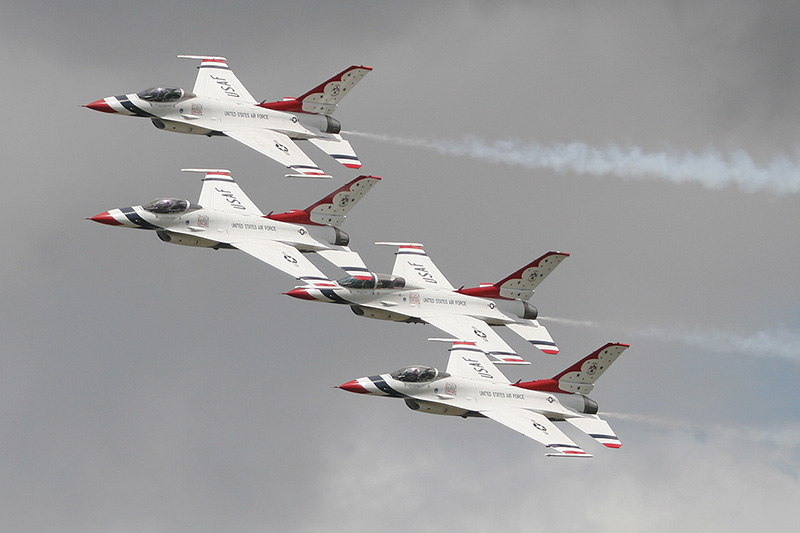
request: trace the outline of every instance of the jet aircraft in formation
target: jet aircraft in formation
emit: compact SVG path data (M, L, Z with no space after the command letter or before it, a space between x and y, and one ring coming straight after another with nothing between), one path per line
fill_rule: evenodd
M98 111L123 115L150 118L158 129L189 134L229 136L286 166L291 171L286 176L325 178L331 177L316 165L296 144L295 140L307 140L348 168L359 169L361 163L350 144L340 135L341 124L331 116L340 101L373 68L364 66L351 66L303 95L272 102L265 101L259 102L251 95L229 67L224 57L193 55L181 55L177 57L201 61L194 87L191 92L178 87L158 86L137 93L105 97L84 106Z
M376 243L398 247L392 275L372 273L357 253L349 248L349 236L339 228L349 211L381 178L363 174L305 209L263 215L225 169L182 169L204 173L198 204L179 198L159 198L145 205L112 209L89 219L107 225L153 230L165 242L198 247L239 249L306 283L285 293L299 299L346 304L359 316L403 322L429 323L453 336L446 372L417 364L389 374L358 378L338 387L351 392L403 398L411 409L435 414L490 418L547 446L551 457L591 457L553 424L564 420L611 449L622 445L607 422L597 416L598 404L587 396L597 379L629 345L610 342L552 378L512 383L497 369L496 364L528 364L491 327L505 326L547 354L557 354L559 350L546 328L537 321L538 310L528 302L537 287L569 254L551 250L498 282L457 289L448 281L418 243ZM179 55L201 62L192 92L176 87L159 86L137 93L103 98L84 106L102 112L150 118L157 128L180 133L228 136L285 165L290 171L286 176L330 178L293 141L307 140L348 168L361 168L361 163L348 141L340 137L341 124L330 116L341 100L372 68L353 65L298 98L257 102L220 56ZM313 251L349 274L338 281L332 281L304 256Z
M565 421L609 448L619 448L621 443L608 423L597 415L599 405L586 395L593 389L595 382L629 345L618 343L608 343L552 378L512 383L499 371L486 352L478 347L475 342L454 341L445 373L433 367L417 365L408 366L392 373L358 378L337 387L350 392L404 399L408 407L419 412L466 417L483 417L491 419L543 444L549 449L548 456L561 457L592 457L559 429L553 421Z
M544 352L552 355L557 354L559 350L546 328L537 321L538 310L527 301L544 278L570 254L550 251L496 283L457 289L449 282L418 243L382 243L378 244L398 246L392 275L376 274L370 272L354 273L336 282L315 282L290 290L287 295L301 299L349 305L358 316L404 322L428 323L460 339L475 341L493 360L508 363L528 364L489 326L505 326Z
M182 169L188 171L205 173L200 196L197 204L178 198L158 198L144 205L113 209L91 217L92 221L114 226L154 230L162 241L182 245L213 248L237 248L298 279L312 283L330 280L304 256L302 252L314 252L349 273L360 274L367 270L358 253L348 248L349 236L339 228L352 208L381 178L374 176L360 176L305 209L264 215L232 178L230 171L221 169Z

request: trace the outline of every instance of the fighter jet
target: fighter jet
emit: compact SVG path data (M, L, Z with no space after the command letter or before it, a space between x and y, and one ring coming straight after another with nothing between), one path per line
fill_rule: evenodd
M618 343L607 344L552 378L512 383L501 373L484 351L477 347L475 342L458 341L453 343L446 371L442 372L433 367L417 365L408 366L392 373L359 378L337 387L349 392L403 398L408 407L419 412L466 417L482 417L489 418L545 445L549 450L547 457L592 457L567 436L553 422L564 420L609 448L620 448L621 443L607 422L597 416L598 404L586 395L593 389L595 382L629 345Z
M528 364L496 333L488 326L505 326L547 354L556 355L559 350L546 328L537 321L538 310L528 301L544 278L570 254L559 252L549 252L496 283L476 287L455 289L435 265L419 243L402 243L380 242L375 244L398 246L392 275L355 272L333 284L315 285L311 283L293 289L284 294L300 299L350 305L356 315L372 318L413 323L428 323L460 339L473 340L494 360L509 363Z
M228 66L224 57L192 55L180 55L177 57L201 61L194 87L191 92L177 87L156 86L137 93L106 97L83 106L102 112L150 118L157 129L190 134L228 136L258 151L284 165L291 171L287 176L325 178L331 177L322 170L295 144L294 140L307 140L348 168L360 169L361 163L348 141L340 137L341 124L330 116L343 98L373 68L364 66L352 66L299 97L272 102L257 102Z
M166 197L156 199L144 205L113 209L91 217L92 221L114 226L153 230L162 241L175 244L216 249L233 248L241 250L298 279L311 283L334 283L305 257L301 252L314 252L349 273L360 274L367 270L359 255L348 247L350 237L339 228L352 208L381 178L374 176L360 176L304 210L293 210L283 213L263 214L234 181L229 170L219 169L181 169L186 172L205 172L198 204L183 199Z

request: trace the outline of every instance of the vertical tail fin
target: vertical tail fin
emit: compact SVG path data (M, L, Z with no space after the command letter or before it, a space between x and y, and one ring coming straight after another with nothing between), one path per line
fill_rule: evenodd
M244 192L231 176L230 170L224 169L198 169L191 168L180 170L184 172L194 172L205 173L202 183L202 187L199 200L199 204L204 207L223 211L262 216L263 214L260 210Z
M270 213L266 218L285 222L310 225L325 225L337 227L341 225L352 208L381 178L376 176L362 175L353 180L312 205L303 210L291 210L284 213Z
M281 111L329 114L333 113L341 99L367 74L371 71L373 67L353 65L304 94L296 98L286 98L280 101L272 102L261 102L258 106Z
M457 292L468 295L490 298L520 299L526 300L531 297L538 285L570 254L556 251L552 251L547 253L494 284L483 284L477 287L459 289Z
M550 379L545 379L519 383L515 385L525 389L552 392L587 394L594 388L595 382L629 345L621 343L608 343Z

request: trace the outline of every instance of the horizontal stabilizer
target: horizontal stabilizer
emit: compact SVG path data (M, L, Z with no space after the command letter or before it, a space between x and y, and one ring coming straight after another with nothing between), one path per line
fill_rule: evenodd
M596 440L605 446L611 448L620 448L622 444L608 423L595 415L590 415L585 418L567 418L566 421L572 425Z
M510 323L505 326L514 332L543 352L549 355L555 355L559 353L559 349L546 328L536 320L529 320L530 324L516 323Z
M362 164L349 142L338 135L331 135L330 138L314 137L308 139L309 142L316 146L321 150L332 157L338 162L348 168L355 169L361 168Z

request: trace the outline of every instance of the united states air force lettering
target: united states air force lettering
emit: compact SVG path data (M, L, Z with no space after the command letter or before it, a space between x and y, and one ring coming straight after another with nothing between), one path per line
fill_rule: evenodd
M231 227L235 229L267 231L275 232L277 229L275 225L258 224L242 223L236 222L232 222Z
M421 299L423 303L431 304L446 305L462 306L466 307L468 303L464 300L455 299L449 298L445 298L425 297Z
M508 393L493 391L489 391L481 390L478 395L485 397L501 398L506 399L515 399L522 400L525 398L524 394L518 393Z

